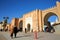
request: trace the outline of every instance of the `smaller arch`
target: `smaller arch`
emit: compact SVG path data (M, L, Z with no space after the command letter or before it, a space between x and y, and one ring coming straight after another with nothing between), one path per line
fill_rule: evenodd
M30 28L31 26L28 22L27 27L27 31L30 31Z
M20 31L23 31L23 20L21 20L19 24L19 27Z

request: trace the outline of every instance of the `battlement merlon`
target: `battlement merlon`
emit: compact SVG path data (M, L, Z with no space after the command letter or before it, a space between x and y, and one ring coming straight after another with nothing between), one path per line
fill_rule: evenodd
M56 4L60 4L60 2L58 1L56 1Z
M60 2L58 0L56 3L57 8L60 9Z

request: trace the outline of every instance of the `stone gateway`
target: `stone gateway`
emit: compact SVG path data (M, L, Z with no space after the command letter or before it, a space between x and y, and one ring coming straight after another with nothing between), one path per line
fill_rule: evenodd
M57 16L58 17L58 21L60 24L60 2L57 1L56 4L57 5L53 7L45 10L41 10L37 9L31 12L24 14L22 18L13 18L11 22L11 27L15 25L19 28L18 29L22 30L20 31L25 31L25 27L28 32L36 31L34 30L39 31L43 31L43 28L46 23L47 22L49 17L53 15Z

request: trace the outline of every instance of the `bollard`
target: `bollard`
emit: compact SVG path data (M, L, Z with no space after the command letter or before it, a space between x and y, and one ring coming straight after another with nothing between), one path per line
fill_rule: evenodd
M34 40L37 40L37 31L34 31Z

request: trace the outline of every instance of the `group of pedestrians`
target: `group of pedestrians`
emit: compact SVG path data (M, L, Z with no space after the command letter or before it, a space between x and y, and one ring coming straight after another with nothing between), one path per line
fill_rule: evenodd
M16 39L17 32L19 31L16 25L15 27L13 27L10 31L10 35L12 39L13 37L13 33ZM46 32L55 32L55 29L51 26L50 22L47 22L47 27L45 29ZM27 33L27 29L25 27L25 33Z
M51 32L51 33L55 32L54 26L53 28L48 20L47 24L47 27L45 28L45 32Z

